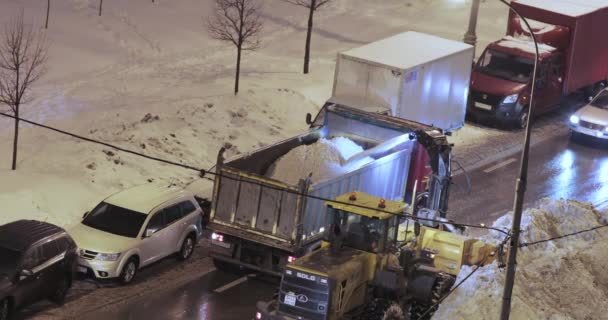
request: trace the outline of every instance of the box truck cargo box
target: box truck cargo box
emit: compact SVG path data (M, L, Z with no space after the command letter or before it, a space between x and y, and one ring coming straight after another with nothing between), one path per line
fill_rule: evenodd
M383 111L397 117L437 127L446 131L452 131L461 128L464 123L473 55L473 47L463 43L412 31L403 33L353 49L338 54L331 101L370 111Z

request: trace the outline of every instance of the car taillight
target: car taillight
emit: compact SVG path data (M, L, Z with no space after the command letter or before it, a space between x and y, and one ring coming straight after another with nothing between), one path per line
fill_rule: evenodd
M220 234L214 232L211 236L212 240L217 240L215 241L223 242L224 240L224 236Z
M287 258L288 263L292 263L292 262L296 261L297 258L293 256L288 256L288 260Z
M255 319L258 320L262 319L262 314L260 312L256 312Z

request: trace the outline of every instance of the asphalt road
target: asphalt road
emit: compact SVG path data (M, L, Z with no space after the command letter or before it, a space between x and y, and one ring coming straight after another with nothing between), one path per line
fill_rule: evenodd
M199 258L184 266L170 260L150 268L156 275L144 276L136 295L121 291L129 288L96 289L83 296L73 297L70 308L83 312L75 318L87 320L108 319L206 319L220 320L225 319L253 319L256 301L271 299L277 287L277 281L265 277L236 275L214 270L204 253L204 245L196 251ZM525 203L527 207L542 197L567 198L590 202L608 209L608 144L595 141L573 142L565 135L550 139L534 147L530 154L528 186ZM519 169L519 153L501 159L468 173L470 190L467 185L467 177L462 174L455 177L450 199L449 218L462 222L490 224L497 218L512 209L515 182ZM115 299L93 309L87 305L109 295L123 294L119 301ZM177 277L182 277L187 272L192 273L202 268L200 264L206 264L209 271L198 276L182 279L177 286ZM47 310L43 305L40 309L30 308L30 314L57 314L59 319L63 318L60 313L52 313L65 308ZM158 283L158 278L166 279L166 285L151 285ZM165 274L159 274L156 269L160 269ZM170 285L172 279L176 279L174 285ZM176 270L180 266L185 270Z
M528 172L528 184L524 203L526 207L544 197L574 199L608 207L608 142L587 139L571 141L568 135L554 137L537 145L530 152ZM448 218L465 223L482 223L489 224L513 208L516 180L519 175L520 160L521 154L517 153L496 161L469 173L470 189L465 174L458 175L454 179L455 186L451 189Z
M83 320L129 319L144 319L148 320L159 319L191 319L204 320L253 319L257 300L270 300L278 285L278 280L269 278L256 276L240 276L216 270L199 278L172 289L158 292L152 292L137 299L132 300L127 303L95 312L82 317Z

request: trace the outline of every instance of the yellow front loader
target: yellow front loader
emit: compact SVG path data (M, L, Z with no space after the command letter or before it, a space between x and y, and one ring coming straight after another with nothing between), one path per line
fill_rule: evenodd
M485 265L494 261L497 251L494 246L453 233L423 226L416 236L413 221L406 221L401 217L407 206L402 202L388 201L360 192L351 192L325 204L330 208L328 220L329 232L321 248L287 265L283 274L277 299L269 302L259 302L257 306L256 319L294 319L329 319L416 319L450 290L463 265ZM423 318L430 318L432 311Z

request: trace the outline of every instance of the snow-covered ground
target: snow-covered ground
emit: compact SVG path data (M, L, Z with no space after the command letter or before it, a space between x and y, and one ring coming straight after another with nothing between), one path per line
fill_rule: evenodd
M23 117L148 154L205 168L211 167L221 146L229 147L229 155L247 151L292 135L305 129L304 115L308 112L315 113L330 95L336 52L407 30L420 30L460 41L467 26L469 3L464 1L384 0L380 4L362 0L334 0L315 15L315 32L313 36L311 74L301 75L302 52L306 19L306 11L278 0L264 1L263 49L244 55L240 94L235 97L232 93L235 53L232 47L211 39L204 29L204 20L210 13L211 1L188 0L172 1L104 1L102 17L97 16L98 0L52 1L48 30L43 31L51 43L47 74L32 90L32 102L22 107ZM0 224L20 218L40 218L66 226L74 222L97 201L122 188L152 180L185 184L196 178L196 173L132 156L24 124L20 132L18 170L11 173L12 120L1 118L0 123ZM26 20L39 29L44 23L46 2L31 0L0 0L0 22L5 23L23 8ZM501 36L507 11L496 3L483 3L479 23L480 45ZM477 142L490 132L464 129L454 137L456 144Z
M521 248L518 254L518 266L513 294L511 314L511 319L549 319L553 320L580 319L608 319L608 275L605 271L605 267L608 262L608 234L604 228L571 237ZM532 242L591 228L608 223L608 211L599 212L590 205L571 200L542 199L536 207L525 211L523 216L521 242ZM505 272L492 264L478 270L442 303L434 319L494 319L499 317L505 276ZM512 221L512 214L508 214L496 220L494 227L510 228ZM496 235L487 235L486 240L500 242L504 236L496 231ZM472 271L472 267L465 267L461 272L458 282Z

